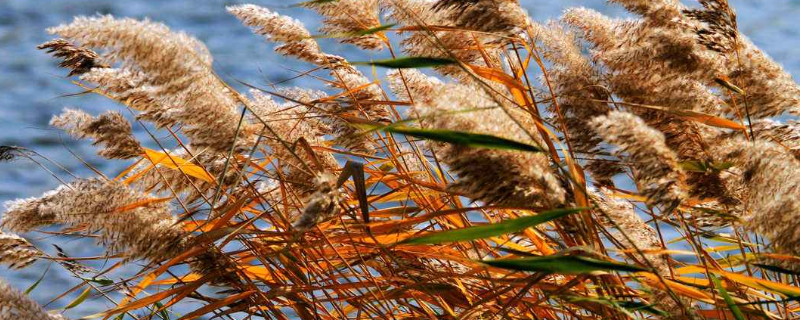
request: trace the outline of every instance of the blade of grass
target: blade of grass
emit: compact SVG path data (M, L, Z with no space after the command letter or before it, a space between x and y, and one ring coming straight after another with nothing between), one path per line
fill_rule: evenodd
M50 269L50 265L48 265L48 266L43 273L38 279L38 280L25 290L24 293L26 295L30 294L41 282L49 270Z
M484 147L493 149L510 150L515 150L531 152L542 152L541 148L521 142L485 134L446 130L436 130L420 129L408 127L389 126L382 129L387 132L403 134L423 139L449 143L472 147Z
M729 309L737 320L746 320L743 314L728 292L724 287L718 277L717 277L712 274L709 275L714 283L714 285L717 289L727 305Z
M561 209L543 212L534 216L525 217L509 220L499 223L482 226L471 227L462 229L433 233L405 240L401 244L438 244L463 241L467 241L488 238L516 232L572 214L587 210L587 208L571 208L569 209Z
M74 300L65 307L64 306L64 310L68 310L78 306L86 300L91 292L92 288L93 287L87 286L87 288Z
M616 262L611 262L578 255L555 255L551 256L535 257L517 259L503 259L482 261L482 263L499 268L519 271L540 272L559 274L587 274L598 271L609 271L634 272L647 271L647 269L632 265Z
M444 58L420 57L401 57L401 58L381 60L377 60L366 62L352 62L353 65L368 65L394 69L417 68L424 68L455 64L455 60Z

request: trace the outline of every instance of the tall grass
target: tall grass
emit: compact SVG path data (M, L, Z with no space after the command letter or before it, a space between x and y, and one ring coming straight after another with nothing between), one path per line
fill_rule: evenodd
M256 5L230 6L227 11L274 44L277 52L312 65L302 76L322 80L329 90L247 86L252 90L240 93L214 72L212 55L199 40L155 22L102 16L82 17L48 31L58 38L40 46L58 56L78 87L119 102L122 112L112 111L96 116L68 108L50 123L77 138L91 140L105 159L134 161L124 172L72 180L40 197L7 202L1 225L6 232L26 233L56 224L67 235L96 239L110 254L104 257L50 256L14 234L0 234L0 262L25 268L36 259L49 259L85 281L72 291L84 293L66 308L75 308L90 295L111 300L114 308L85 318L146 319L440 319L795 319L799 315L800 227L799 124L792 120L800 105L800 88L789 75L737 30L736 16L725 0L704 0L689 8L676 0L612 0L636 15L636 19L618 20L585 8L568 9L558 21L533 22L515 0L333 0L302 3L323 17L322 35L367 50L386 50L387 60L353 62L325 51L301 22ZM46 312L15 289L0 283L0 319L61 319L61 315ZM0 159L43 161L33 150L3 146ZM143 266L135 278L114 280L101 276L127 265ZM144 127L159 148L149 149L132 136L132 125ZM204 305L187 314L175 314L173 308L196 300ZM83 265L109 260L114 262L97 271ZM136 119L133 125L122 115L130 112Z

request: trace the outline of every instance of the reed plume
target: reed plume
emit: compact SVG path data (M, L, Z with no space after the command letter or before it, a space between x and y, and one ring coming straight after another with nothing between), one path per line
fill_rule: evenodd
M44 43L38 46L37 49L44 50L50 53L55 57L64 59L58 66L71 70L68 76L84 74L94 68L101 68L108 67L99 61L99 55L95 52L87 48L78 47L66 40L62 39L56 39Z
M309 198L306 205L303 209L302 213L292 225L297 231L302 232L307 230L318 223L335 215L339 212L339 201L341 196L337 186L335 177L329 174L322 174L315 177L314 182L315 192Z
M482 149L445 144L434 144L434 150L459 178L450 185L450 189L467 194L472 198L486 202L518 207L534 207L559 205L565 201L565 191L557 177L553 174L546 157L542 154ZM495 135L517 141L527 142L536 145L542 145L530 137L513 122L488 95L481 94L478 88L461 85L448 84L438 89L434 94L433 102L429 105L415 105L414 109L423 120L423 125L438 129L457 130Z
M528 22L528 15L520 6L518 0L480 0L474 1L438 0L432 8L438 11L447 11L449 18L457 26L487 32L505 32L512 33L516 31L524 30Z
M228 11L237 17L246 25L254 28L256 33L265 36L267 40L284 43L275 50L282 54L292 56L328 69L332 78L331 86L338 88L343 90L342 97L347 100L345 105L329 102L320 104L320 108L325 111L326 119L337 137L334 142L344 147L360 152L374 153L378 147L369 139L368 135L361 134L344 116L352 116L373 121L384 122L391 121L390 114L385 105L373 103L382 100L384 96L379 86L370 80L354 67L344 58L322 52L316 42L310 38L310 34L302 24L295 20L275 13L266 8L250 5L228 7ZM354 1L337 1L335 5L353 5Z
M677 155L665 145L664 136L661 132L647 126L641 118L629 113L617 111L613 111L606 116L600 116L592 119L592 123L605 141L618 147L617 156L630 159L632 167L636 170L634 174L642 194L646 196L650 204L667 208L674 208L687 196L680 186L683 182L682 171L678 166Z
M437 2L422 0L413 0L403 1L383 0L391 18L403 26L411 28L421 28L423 32L413 32L402 40L400 44L407 55L421 57L453 58L464 63L479 66L498 66L502 64L499 49L487 43L498 40L496 36L485 34L478 34L456 30L438 31L434 29L426 30L432 26L458 27L458 21L452 20L459 16L447 6L440 10L436 10ZM437 71L445 75L467 79L468 77L459 66L448 65L436 67ZM468 50L469 47L483 46L485 50L485 56L475 50ZM478 9L477 15L481 14Z
M381 50L388 39L378 33L370 31L380 26L378 0L341 0L341 1L309 3L306 6L315 10L323 17L323 25L320 29L321 32L336 36L344 36L341 42L353 44L361 48L369 50Z
M663 251L664 247L656 230L646 223L637 213L633 204L626 201L614 198L613 191L604 188L590 194L602 213L600 219L607 228L616 228L617 232L611 235L615 241L620 242L626 254L638 260L646 259L649 266L653 267L658 276L667 278L671 276L670 260L668 255L654 252ZM684 308L693 304L688 298L677 301L664 290L658 290L649 297L651 302L669 313L670 318L679 319L689 317L690 311Z
M175 226L176 221L170 213L169 205L162 199L151 198L120 183L98 179L86 179L73 182L46 193L42 197L19 200L5 203L6 210L1 223L3 228L11 231L26 232L44 226L59 224L71 226L81 226L87 232L98 232L100 236L98 241L105 245L111 253L125 253L128 259L138 259L143 258L153 261L162 261L182 250L186 235L182 229Z
M208 303L188 316L248 314L244 317L319 319L384 318L503 319L696 319L718 317L721 311L740 309L746 316L791 319L798 313L791 299L777 302L770 296L793 297L799 290L779 273L793 274L800 236L796 231L798 144L797 122L785 116L797 111L800 88L782 68L738 31L736 14L725 0L699 0L699 6L687 6L677 0L611 0L634 15L620 20L583 7L567 9L559 20L534 22L516 0L341 0L304 2L301 6L320 14L322 35L314 35L298 20L252 4L227 6L228 12L274 45L278 54L299 60L306 69L298 77L320 79L320 90L276 85L241 93L214 74L211 53L198 39L151 21L94 16L50 29L59 39L41 45L56 56L84 90L110 98L133 110L144 128L169 129L154 137L158 150L144 149L119 111L94 116L68 108L50 124L101 147L98 154L109 159L138 159L114 178L78 178L38 197L7 202L0 226L11 232L29 232L48 226L47 233L96 238L123 265L142 259L144 270L105 290L130 287L131 301L108 312L108 318L169 296L168 308L187 298ZM22 238L4 233L0 237L0 262L22 268L43 255ZM0 146L0 161L22 158L43 166L61 181L62 166L31 150ZM352 62L316 40L327 36L377 55L369 61ZM367 73L362 64L398 70ZM82 277L85 271L74 264L62 265ZM226 287L209 298L205 286Z
M317 113L301 104L289 102L280 105L269 96L258 91L251 91L254 101L254 112L271 126L280 135L276 137L267 136L263 141L272 149L273 155L281 162L281 167L285 169L286 180L302 191L303 195L314 190L314 171L328 172L333 170L339 165L331 153L325 152L310 154L302 148L290 149L286 146L297 146L298 142L303 141L311 146L324 145L323 135L327 132L324 125L313 120ZM308 103L313 99L317 97L314 92L308 92L301 90L291 89L283 92L298 102Z
M227 7L227 11L235 16L242 21L242 23L253 28L255 33L264 36L270 41L283 43L274 50L283 55L295 57L304 61L316 64L320 63L324 55L316 41L311 38L311 34L302 23L290 17L284 16L262 7L250 4Z
M141 156L142 152L142 147L132 134L131 124L118 112L107 112L97 117L93 117L83 111L66 108L61 115L53 117L50 123L51 126L64 130L69 134L77 138L91 138L95 140L93 144L96 145L101 144L105 146L97 153L106 159L128 159Z
M0 232L0 264L4 264L9 265L10 268L19 269L25 268L35 262L38 258L42 256L42 252L37 249L25 239L14 234Z
M754 144L739 142L736 148L728 149L726 158L734 163L741 170L740 183L749 186L743 200L746 206L746 210L741 217L746 227L753 231L763 235L770 239L779 252L784 252L796 255L800 255L800 234L797 230L796 216L800 209L800 202L796 199L800 182L792 172L786 169L798 165L798 161L786 148L770 142L758 142Z
M0 320L17 320L21 319L30 320L66 320L66 318L58 314L51 314L46 312L34 301L25 294L12 287L4 280L0 279Z
M111 16L78 17L71 23L52 28L47 31L86 47L106 50L102 58L120 64L120 70L114 72L118 74L136 73L135 87L149 100L147 104L136 104L142 112L138 117L165 127L180 123L184 125L183 131L197 148L209 148L222 154L233 147L245 149L254 142L252 129L245 125L239 126L238 100L224 84L211 72L212 57L203 43L187 34L171 32L165 25L144 20L118 19ZM118 88L121 81L98 82L101 91L105 87ZM85 79L103 80L102 76Z

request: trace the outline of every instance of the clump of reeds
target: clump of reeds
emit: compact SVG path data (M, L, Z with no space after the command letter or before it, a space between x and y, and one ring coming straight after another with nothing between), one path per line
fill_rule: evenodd
M145 149L121 111L94 116L69 108L50 122L76 139L91 139L104 159L135 160L123 173L74 180L38 197L7 202L0 227L11 232L46 231L96 239L112 255L80 261L115 259L144 266L135 278L112 284L82 281L103 293L119 290L128 296L100 317L139 313L148 318L188 299L207 304L184 318L246 314L243 318L360 319L792 319L798 317L800 288L795 285L800 251L798 179L800 129L796 120L780 121L775 117L794 117L800 104L800 88L783 68L738 32L735 11L723 0L700 0L696 7L673 0L613 0L636 16L619 20L585 8L568 9L560 19L544 23L534 22L516 0L339 0L302 3L322 16L322 35L386 56L383 60L358 63L325 51L301 22L258 5L234 5L226 10L271 43L279 54L300 60L311 70L302 74L325 80L327 90L254 87L242 93L213 71L212 55L199 40L155 22L105 16L84 17L48 30L60 38L43 44L84 90L113 99L135 116L138 127L162 129L170 139L156 139L159 149ZM77 263L59 249L58 258L51 258L17 235L0 234L0 262L22 269L37 259L51 259L74 271ZM0 282L0 318L50 319L35 303ZM0 160L39 159L31 150L0 146ZM80 267L80 279L115 270L118 265L101 271ZM384 74L360 69L362 64L393 69ZM216 296L204 296L204 286L215 286Z

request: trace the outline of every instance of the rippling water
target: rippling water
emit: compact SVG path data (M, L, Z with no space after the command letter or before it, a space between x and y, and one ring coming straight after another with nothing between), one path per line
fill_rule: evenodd
M76 15L110 14L161 21L176 30L184 30L205 42L215 57L215 67L224 78L243 80L253 84L262 85L290 78L306 67L274 54L271 47L225 12L224 6L240 2L215 0L127 1L101 0L0 0L0 145L18 145L33 149L61 164L78 176L93 175L68 149L108 175L116 175L127 163L99 161L90 145L60 137L59 132L47 128L49 118L65 107L77 107L95 113L120 107L105 99L94 96L66 96L81 91L66 79L64 70L57 68L56 61L34 47L50 38L45 31L47 27L70 21ZM739 11L741 31L793 73L800 71L800 39L796 22L800 7L800 0L731 0ZM57 180L27 160L0 165L0 202L17 198L35 196L58 185ZM603 0L521 0L537 20L556 18L564 8L580 5L597 9L612 15L624 15L618 7L606 5ZM45 304L79 282L55 266L47 274L44 281L31 295L38 301ZM34 283L47 267L47 262L39 262L25 271L10 271L0 268L0 275L15 286L23 289ZM296 17L312 29L319 25L317 16L308 10L287 8L288 1L252 1ZM327 50L356 60L385 58L385 53L363 53L345 45L325 42ZM88 256L100 253L91 242L66 239L58 241L71 256ZM97 298L85 303L66 314L75 318L103 310L109 306L109 301ZM30 233L29 237L41 248L53 254L53 248L47 247L47 235ZM319 87L319 83L304 79L284 83L308 87ZM46 307L50 309L62 307L78 294L74 293Z

